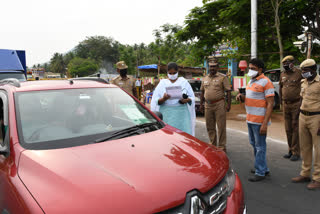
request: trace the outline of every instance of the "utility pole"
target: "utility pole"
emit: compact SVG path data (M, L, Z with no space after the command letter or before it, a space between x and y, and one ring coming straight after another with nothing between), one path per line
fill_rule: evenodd
M253 58L257 58L257 0L251 0L251 59Z
M311 58L311 54L312 44L313 37L311 32L308 32L307 35L307 44L308 46L307 51L308 49L307 54L307 59L310 59Z

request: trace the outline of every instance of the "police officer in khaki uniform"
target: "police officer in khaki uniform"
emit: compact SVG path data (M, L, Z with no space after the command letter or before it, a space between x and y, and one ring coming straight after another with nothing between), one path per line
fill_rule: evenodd
M229 82L226 76L218 72L219 68L218 62L209 62L209 68L210 74L203 78L201 86L200 109L203 113L203 109L205 108L205 116L207 129L211 144L212 144L225 151L226 153L226 111L230 111L231 105L231 90ZM228 97L227 106L225 100L225 94L226 90L228 94L227 97ZM217 135L216 128L216 124L218 127L218 133Z
M301 70L295 67L294 66L294 57L290 55L285 57L282 62L284 69L280 76L279 87L280 85L279 95L280 93L280 98L283 102L283 107L285 123L285 127L287 139L289 150L288 154L284 155L283 157L291 160L292 161L296 161L300 159L299 136L299 129L298 131L299 123L299 119L301 100L300 94L301 88L301 83L300 85L302 79Z
M124 61L121 61L116 64L117 70L117 71L120 75L111 81L111 83L116 85L123 89L127 92L136 97L137 97L135 82L134 78L127 76L127 70L128 66L126 65Z
M302 76L305 78L302 83L301 87L301 91L302 101L299 119L300 147L303 161L302 164L302 169L299 176L291 179L296 183L307 182L312 181L308 184L307 188L312 190L315 189L320 189L320 77L317 73L317 67L316 62L312 59L307 59L301 63L300 67L302 70ZM312 166L312 160L314 170L312 174L312 179L310 178L311 174ZM313 157L313 151L314 153L314 160Z

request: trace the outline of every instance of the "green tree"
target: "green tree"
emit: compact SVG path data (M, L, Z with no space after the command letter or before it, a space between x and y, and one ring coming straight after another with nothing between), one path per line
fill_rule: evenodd
M283 67L281 61L282 63L283 55L283 48L281 32L280 26L281 22L280 21L279 10L280 6L283 1L281 0L271 0L272 7L274 12L275 26L277 34L278 44L279 45L280 65L281 69Z
M74 52L71 51L69 52L64 55L63 56L63 60L67 66L69 63L75 56Z
M120 57L119 60L121 61L125 61L128 67L128 74L134 75L136 73L137 69L136 70L137 64L137 53L135 52L133 47L129 45L120 45L119 50Z
M185 57L190 54L189 47L187 43L178 40L175 35L178 31L182 29L182 27L178 25L164 24L166 25L162 25L159 29L155 30L154 29L155 42L151 44L152 51L158 56L160 56L161 62L166 64L172 61L176 62L180 64L184 61Z
M109 37L99 36L92 36L94 37L89 37L83 41L78 44L75 48L75 54L77 57L86 58L90 58L100 63L105 60L110 62L115 63L118 61L119 57L119 43L113 39Z
M192 9L185 21L185 27L177 33L177 37L182 41L194 41L199 57L209 56L219 45L226 43L239 48L237 58L250 55L250 49L251 39L250 33L251 19L250 8L251 0L217 0L215 1L205 1L203 6ZM297 48L292 43L297 39L296 37L304 31L303 24L303 15L306 11L301 10L303 4L309 2L306 0L284 0L278 9L279 20L279 35L275 26L275 11L273 10L272 1L258 0L258 50L259 58L262 58L270 68L275 66L279 67L279 36L283 44L283 49L284 53L298 56L302 56Z
M69 74L73 77L77 77L75 76L82 77L87 76L95 73L98 69L99 68L97 64L94 60L90 59L87 59L76 57L69 62L68 67Z
M44 68L45 72L50 72L48 63L44 63L42 67Z
M63 75L63 77L66 73L66 65L63 59L63 54L55 53L51 59L50 62L50 71L54 73L59 73Z

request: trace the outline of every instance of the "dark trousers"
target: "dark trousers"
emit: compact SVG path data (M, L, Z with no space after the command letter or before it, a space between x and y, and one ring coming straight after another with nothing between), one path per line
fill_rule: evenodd
M287 104L284 101L284 106L283 104L284 109L285 129L286 131L287 139L289 150L293 155L299 155L300 157L299 135L299 119L300 107L300 103L298 100L298 102Z

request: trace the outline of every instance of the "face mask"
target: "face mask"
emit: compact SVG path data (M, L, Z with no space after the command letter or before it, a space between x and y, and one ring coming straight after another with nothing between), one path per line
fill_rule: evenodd
M170 80L176 80L178 77L178 71L176 74L172 75L171 76L168 72L168 76Z
M126 76L127 74L127 70L125 68L124 70L120 70L120 76Z
M248 75L251 79L255 78L258 74L258 71L253 70L249 69Z
M306 73L302 73L302 77L306 79L310 78L314 75L311 74L311 72L304 72Z
M215 70L210 70L210 72L213 76L214 75L218 72Z
M289 65L285 65L283 66L286 71L289 71L290 70L290 66Z

